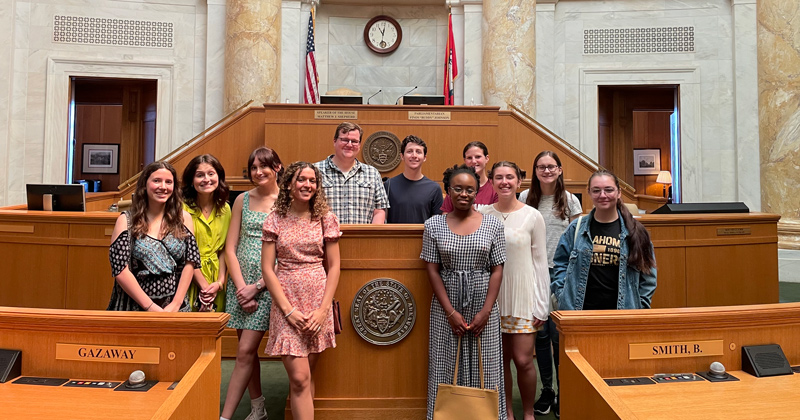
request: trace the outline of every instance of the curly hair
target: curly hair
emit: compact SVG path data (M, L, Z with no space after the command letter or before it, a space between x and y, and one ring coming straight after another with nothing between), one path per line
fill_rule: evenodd
M130 210L131 220L131 229L129 233L132 238L143 238L149 230L149 222L147 218L147 211L149 204L149 197L147 193L147 184L150 176L159 169L166 169L172 174L174 185L173 192L165 204L163 219L160 233L164 236L170 234L176 238L180 239L184 238L185 233L184 229L181 191L178 184L179 180L176 171L172 165L165 161L155 161L146 166L138 179Z
M474 177L476 181L476 191L480 186L480 178L473 168L463 164L461 165L455 165L452 167L445 170L443 174L443 182L445 193L449 195L450 180L455 176L464 173L468 174Z
M322 184L322 176L318 168L309 162L299 161L291 164L286 170L284 175L280 181L278 198L276 200L273 209L276 212L282 217L286 216L290 210L293 199L292 192L293 186L299 174L303 169L310 168L314 171L317 182L317 190L310 200L309 205L312 220L320 220L329 210L326 198Z
M186 205L193 208L196 207L197 192L194 187L193 183L195 174L200 164L205 163L211 166L216 172L218 176L218 185L213 194L213 199L214 205L217 210L224 208L228 198L229 192L229 188L225 180L225 171L219 160L212 155L208 154L203 154L192 159L186 167L182 175L182 180L183 186L182 188L183 198Z

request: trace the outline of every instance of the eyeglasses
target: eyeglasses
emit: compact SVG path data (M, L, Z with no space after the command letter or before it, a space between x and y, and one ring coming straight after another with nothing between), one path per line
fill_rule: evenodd
M473 188L467 188L465 189L461 187L450 187L450 188L455 194L459 195L463 193L465 193L470 196L476 194L476 190Z
M361 141L360 140L356 140L348 139L338 138L339 141L346 144L356 145L360 144Z
M598 196L602 193L604 193L609 196L615 193L618 190L615 188L609 187L602 189L598 188L594 188L589 190L590 194L594 196Z
M553 172L558 168L560 167L556 165L537 165L536 168L537 171L542 172L548 171Z

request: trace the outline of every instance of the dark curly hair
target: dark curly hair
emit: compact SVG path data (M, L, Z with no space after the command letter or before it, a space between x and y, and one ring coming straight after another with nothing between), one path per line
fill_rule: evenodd
M217 210L224 208L228 198L229 192L229 188L225 180L225 171L219 160L212 155L208 154L204 154L195 157L187 165L182 175L182 181L183 185L182 190L184 202L188 206L194 208L196 207L197 192L194 187L193 182L196 171L200 164L205 163L211 166L216 172L218 176L218 185L213 194L213 199L214 205Z
M455 165L452 167L445 170L443 174L443 183L446 195L450 195L450 180L455 176L459 174L465 173L473 176L476 181L476 191L480 186L480 178L473 168L463 164L461 165Z
M290 210L293 199L292 194L292 188L300 172L306 168L310 168L314 170L315 175L317 182L317 189L309 204L312 220L320 220L329 210L326 198L322 184L322 177L318 168L309 162L299 161L291 164L286 170L284 175L280 180L278 197L272 209L282 217L286 216Z
M149 230L149 223L147 219L147 211L149 203L149 198L147 192L147 183L151 175L158 170L165 169L172 174L174 185L172 194L165 204L163 220L160 233L165 236L169 234L179 239L183 239L185 234L184 230L182 200L178 177L176 171L172 165L165 161L155 161L146 166L138 179L133 197L130 211L131 219L131 229L129 233L132 238L143 238Z

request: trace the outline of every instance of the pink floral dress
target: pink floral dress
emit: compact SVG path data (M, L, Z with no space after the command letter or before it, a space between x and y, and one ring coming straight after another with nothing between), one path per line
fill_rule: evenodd
M284 293L291 305L304 314L308 314L321 306L327 279L323 265L324 241L337 241L341 235L338 220L332 212L325 214L321 220L314 221L297 217L291 214L282 217L276 212L271 212L264 221L262 237L263 242L276 242L277 265L275 271ZM273 301L270 316L269 338L265 350L265 354L306 357L311 353L319 353L327 348L336 347L332 313L330 312L319 333L303 332L290 325L281 310Z

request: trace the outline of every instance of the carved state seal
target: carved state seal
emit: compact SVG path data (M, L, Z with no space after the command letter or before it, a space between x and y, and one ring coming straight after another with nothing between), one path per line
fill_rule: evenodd
M377 278L367 283L359 289L354 298L351 307L351 318L355 331L366 341L376 345L389 345L397 343L409 334L415 323L417 311L415 301L411 293L403 284L396 280L387 278Z
M386 131L378 131L369 136L364 142L363 149L363 156L365 163L375 167L381 172L387 172L396 168L399 164L402 158L400 150L401 142L397 136L390 132Z

